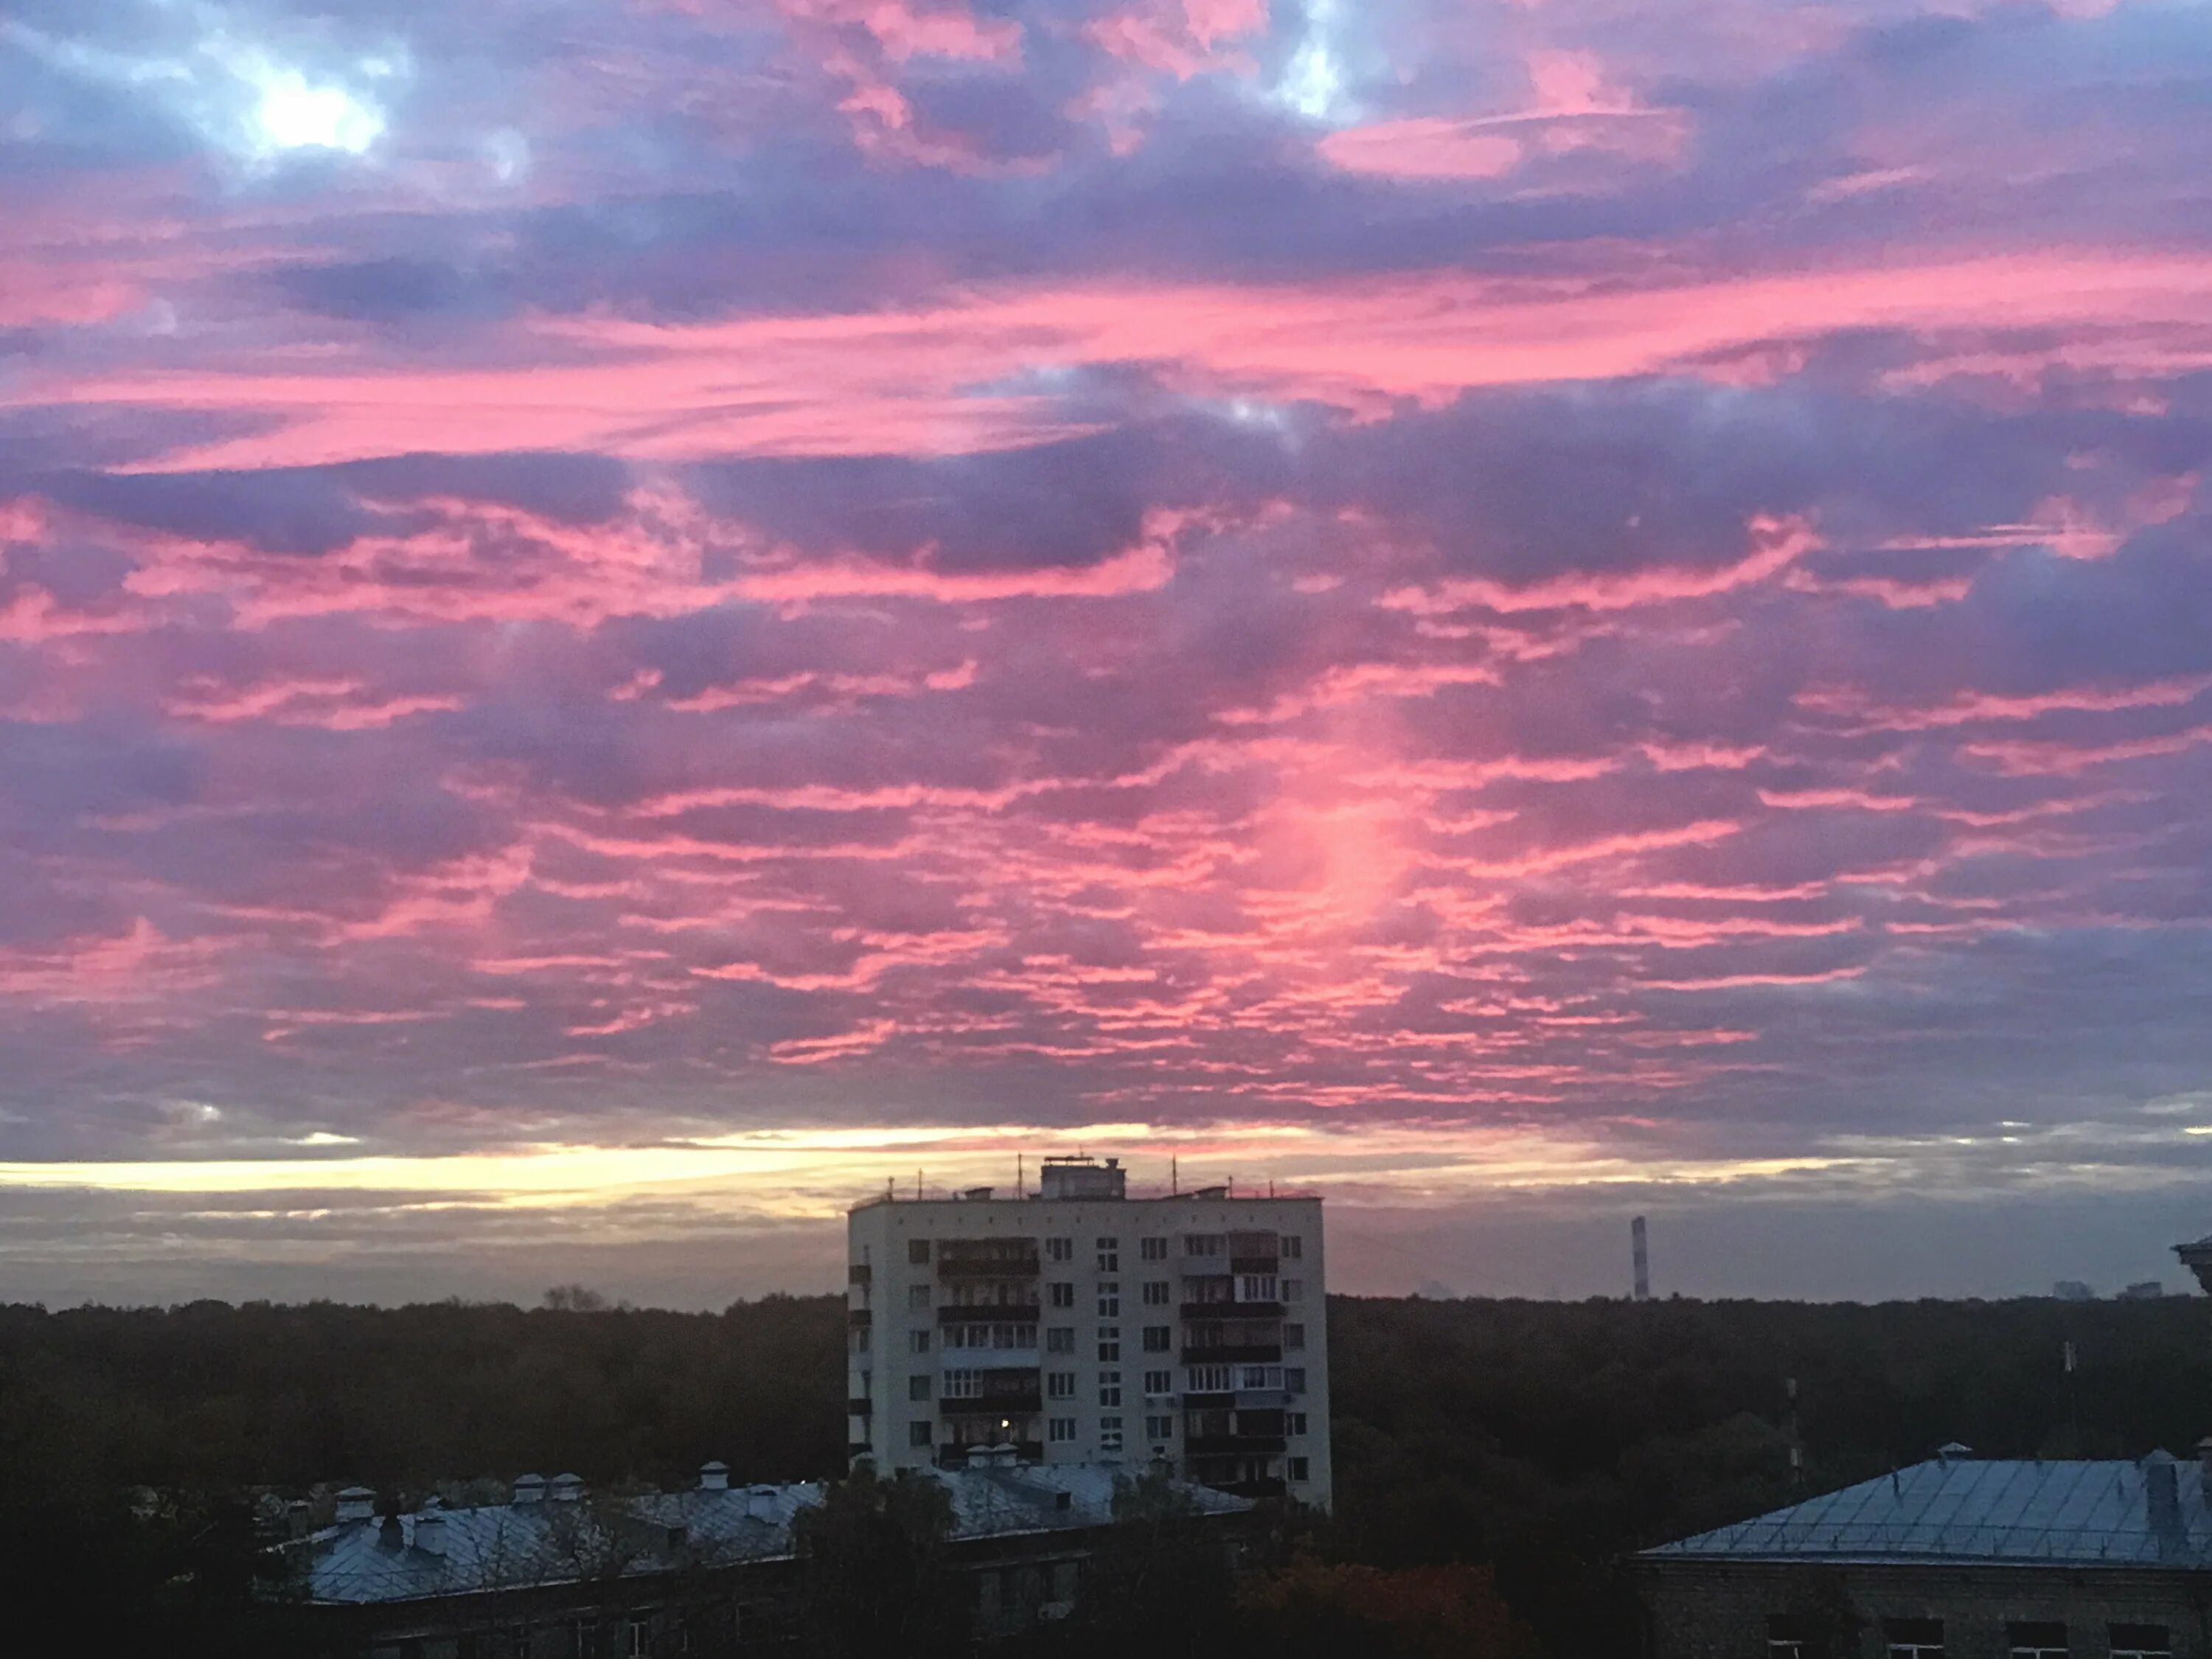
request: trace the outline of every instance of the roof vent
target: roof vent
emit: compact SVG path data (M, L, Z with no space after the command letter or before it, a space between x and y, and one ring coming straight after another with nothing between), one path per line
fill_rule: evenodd
M753 1518L772 1521L775 1518L780 1507L781 1492L777 1486L763 1485L750 1487L747 1490L747 1515Z
M977 1443L969 1446L966 1452L967 1467L973 1469L988 1467L992 1457L992 1448L986 1443Z
M729 1471L726 1464L719 1461L711 1461L701 1466L699 1486L702 1491L726 1491L729 1485Z
M990 1200L993 1196L994 1189L992 1186L978 1186L961 1190L957 1196L962 1200L975 1201Z
M1228 1194L1228 1188L1224 1184L1195 1188L1188 1196L1202 1200L1224 1200Z
M564 1473L555 1477L550 1485L550 1495L554 1501L572 1503L580 1500L584 1492L584 1483L580 1477L571 1473Z
M545 1483L542 1476L533 1474L526 1474L516 1478L513 1492L513 1503L518 1505L530 1504L542 1502L545 1494Z
M336 1519L340 1524L370 1520L374 1516L375 1493L366 1486L355 1486L340 1491L337 1495Z
M1972 1459L1973 1455L1972 1448L1964 1443L1954 1440L1945 1443L1937 1449L1937 1458L1945 1467Z
M412 1542L416 1548L432 1555L444 1556L447 1547L447 1531L446 1518L436 1498L431 1498L415 1518Z
M1063 1511L1071 1510L1073 1506L1072 1492L1063 1490L1055 1493L1054 1504L1055 1510Z

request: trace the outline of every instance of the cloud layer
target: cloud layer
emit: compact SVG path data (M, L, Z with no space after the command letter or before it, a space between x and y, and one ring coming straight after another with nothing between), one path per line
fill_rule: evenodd
M318 1174L458 1238L492 1219L440 1192L500 1190L543 1148L605 1149L563 1199L676 1178L621 1161L770 1133L849 1133L828 1175L747 1188L769 1214L817 1213L908 1160L894 1129L942 1135L945 1170L1059 1133L1313 1179L1376 1209L1629 1181L1829 1196L2166 1191L2202 1171L2212 998L2212 240L2203 167L2212 34L2193 3L1382 3L1240 0L370 4L327 16L270 0L90 8L33 0L1 24L0 698L0 1159L25 1193L213 1190L244 1160L284 1170L296 1204L235 1199L220 1257L278 1260ZM143 1244L103 1199L16 1232L25 1262Z

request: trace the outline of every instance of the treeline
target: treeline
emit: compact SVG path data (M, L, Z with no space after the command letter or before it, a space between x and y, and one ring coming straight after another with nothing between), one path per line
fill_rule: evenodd
M1925 1303L1867 1306L1747 1303L1566 1304L1331 1299L1337 1516L1307 1540L1316 1584L1356 1565L1393 1570L1492 1563L1504 1601L1559 1659L1626 1650L1627 1611L1610 1565L1619 1553L1923 1457L1954 1438L1988 1455L2136 1455L2157 1444L2185 1455L2212 1426L2212 1314L2201 1301ZM844 1463L842 1305L836 1297L771 1297L707 1315L603 1308L571 1287L557 1309L448 1304L394 1309L202 1304L162 1310L0 1309L0 1589L52 1590L81 1566L94 1583L122 1571L159 1582L167 1595L213 1594L246 1529L244 1500L255 1489L358 1482L405 1498L434 1480L574 1471L592 1482L686 1483L706 1459L726 1460L742 1480L779 1480L834 1474ZM1802 1488L1791 1479L1790 1378L1804 1467Z

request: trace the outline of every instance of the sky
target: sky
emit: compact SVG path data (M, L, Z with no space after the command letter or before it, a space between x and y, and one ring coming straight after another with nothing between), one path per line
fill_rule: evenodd
M1204 1179L1323 1192L1344 1289L1576 1296L1626 1290L1627 1217L1649 1212L1661 1291L1834 1297L2008 1293L2178 1274L2166 1247L2212 1226L2212 10L2196 0L13 0L0 16L0 1297L524 1297L562 1279L686 1306L837 1284L842 1211L867 1193L999 1184L1048 1152L1122 1156L1143 1191Z

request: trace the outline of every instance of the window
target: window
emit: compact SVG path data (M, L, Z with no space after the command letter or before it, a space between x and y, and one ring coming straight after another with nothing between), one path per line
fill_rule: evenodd
M1281 1258L1292 1260L1302 1259L1303 1242L1301 1237L1291 1235L1282 1235L1279 1239L1279 1255Z
M1285 1414L1285 1434L1290 1437L1301 1437L1308 1433L1307 1413L1301 1412L1291 1412Z
M1047 1374L1047 1396L1054 1399L1072 1399L1075 1396L1076 1376L1073 1372L1054 1371Z
M931 1332L927 1329L914 1329L909 1331L909 1352L915 1354L926 1354L931 1351Z
M1887 1659L1944 1659L1942 1620L1923 1619L1885 1619L1883 1624Z
M1102 1326L1098 1328L1097 1357L1100 1362L1118 1362L1121 1357L1119 1327Z
M908 1258L910 1265L921 1265L928 1263L931 1258L930 1240L921 1238L908 1240Z
M1069 1443L1074 1442L1076 1436L1076 1420L1073 1418L1052 1418L1048 1420L1048 1441L1055 1443Z
M1201 1365L1188 1368L1188 1391L1195 1393L1223 1393L1231 1390L1231 1368L1225 1365Z
M1169 1241L1164 1237L1147 1237L1140 1240L1140 1259L1148 1261L1164 1261L1169 1258Z
M1283 1372L1281 1368L1265 1365L1244 1365L1237 1368L1237 1387L1248 1390L1273 1390L1283 1387Z
M2172 1646L2167 1628L2162 1626L2114 1623L2108 1627L2111 1659L2172 1659Z
M871 1331L867 1326L854 1327L850 1333L850 1343L851 1352L856 1354L863 1354L870 1352Z
M1294 1482L1304 1482L1310 1480L1310 1460L1304 1456L1296 1456L1286 1459L1286 1474L1289 1480Z
M1075 1352L1075 1332L1073 1327L1055 1327L1046 1329L1046 1352L1070 1355Z
M626 1653L629 1659L648 1659L651 1653L650 1626L648 1620L641 1619L631 1619L627 1626Z
M1175 1419L1171 1413L1148 1415L1146 1419L1146 1435L1148 1441L1158 1443L1172 1439L1175 1432Z
M1073 1308L1075 1300L1075 1286L1072 1281L1053 1281L1047 1285L1048 1305L1056 1308Z
M1271 1303L1278 1299L1278 1281L1273 1274L1244 1274L1239 1276L1238 1301Z
M1304 1395L1307 1390L1306 1370L1302 1367L1285 1368L1283 1373L1283 1387L1292 1395Z
M1280 1282L1281 1300L1288 1304L1303 1302L1303 1279L1286 1278Z
M1218 1256L1222 1252L1224 1241L1222 1235L1185 1235L1184 1239L1184 1252L1187 1256L1200 1257Z
M1172 1372L1166 1370L1146 1370L1143 1376L1144 1392L1148 1395L1156 1397L1170 1395L1173 1393Z
M1123 1431L1122 1419L1118 1416L1107 1416L1101 1419L1100 1443L1102 1450L1117 1452L1123 1449Z
M1118 1282L1101 1282L1097 1300L1097 1312L1099 1316L1108 1318L1119 1317L1120 1299Z
M980 1397L981 1372L970 1369L956 1369L945 1371L941 1378L943 1396L946 1399L972 1399Z
M1814 1659L1823 1652L1814 1620L1802 1614L1775 1614L1768 1618L1767 1659Z
M926 1419L911 1422L908 1426L910 1445L916 1447L927 1447L932 1443L933 1424Z
M1168 1281L1146 1281L1142 1287L1142 1300L1146 1306L1165 1306L1170 1303L1171 1287Z
M1172 1328L1165 1326L1149 1326L1143 1328L1142 1340L1144 1351L1147 1352L1164 1353L1172 1350Z
M1282 1346L1286 1350L1303 1350L1305 1346L1305 1327L1301 1323L1286 1323L1282 1329Z
M1097 1241L1097 1269L1101 1272L1118 1272L1119 1246L1117 1238L1102 1237Z
M2007 1629L2010 1659L2069 1659L2066 1625L2055 1621L2016 1621L2008 1624Z
M932 1377L926 1374L911 1376L908 1380L908 1398L914 1401L928 1401L932 1396Z
M1047 1259L1057 1262L1072 1261L1073 1255L1073 1240L1070 1237L1048 1237L1045 1241Z
M910 1310L927 1311L931 1306L931 1287L927 1282L910 1285L908 1290L908 1303Z
M1116 1371L1102 1371L1099 1375L1099 1404L1103 1407L1119 1407L1121 1403L1121 1373Z

